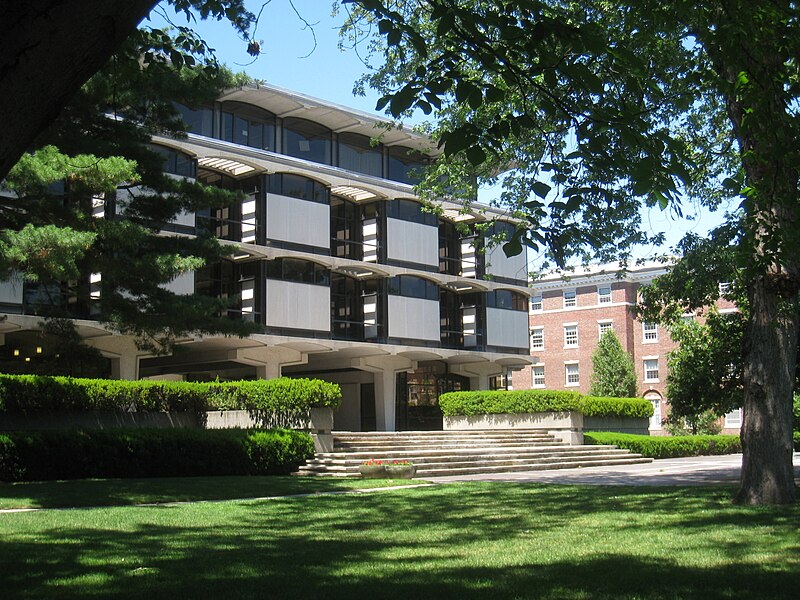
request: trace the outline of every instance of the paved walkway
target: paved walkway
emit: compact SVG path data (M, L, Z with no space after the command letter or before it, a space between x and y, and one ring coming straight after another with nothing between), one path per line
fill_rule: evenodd
M457 481L502 481L610 485L653 485L657 486L735 484L739 481L741 466L742 454L731 455L695 457L657 460L651 463L629 465L592 467L556 470L490 474L432 477L425 479L438 483ZM800 453L794 453L795 480L800 484Z

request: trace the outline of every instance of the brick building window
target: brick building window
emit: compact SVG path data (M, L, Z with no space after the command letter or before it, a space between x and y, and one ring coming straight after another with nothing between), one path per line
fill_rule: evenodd
M642 322L643 332L643 343L658 342L658 326L656 323L648 322Z
M602 338L603 335L608 331L613 331L613 325L611 321L605 321L603 322L598 322L598 339Z
M598 304L604 304L611 303L612 299L611 292L611 286L599 286L598 289Z
M563 304L564 308L572 308L576 307L577 303L576 298L576 290L563 290Z
M531 370L532 376L532 388L541 388L545 387L545 382L544 365L534 365Z
M544 350L544 338L543 327L532 328L530 333L531 347L532 350Z
M727 428L740 428L742 425L742 408L737 408L726 414L725 415L724 426Z
M579 365L576 361L575 363L565 363L565 386L576 386L580 385Z
M658 358L651 358L643 360L644 374L644 382L649 383L655 383L659 382L659 362Z
M542 298L541 294L530 297L530 312L541 312L543 309L542 302Z
M661 399L658 394L654 394L645 396L645 399L650 400L653 406L654 412L650 418L649 429L654 430L658 430L662 428Z
M564 346L569 348L574 347L578 347L578 328L577 324L564 325Z

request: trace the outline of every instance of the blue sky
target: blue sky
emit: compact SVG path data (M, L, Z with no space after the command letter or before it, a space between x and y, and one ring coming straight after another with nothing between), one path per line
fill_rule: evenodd
M353 96L353 83L367 70L355 50L339 50L338 45L338 27L344 19L344 13L331 17L332 0L294 0L294 4L302 19L295 13L289 0L272 0L264 8L255 37L262 45L262 55L255 61L246 52L246 46L227 22L199 21L192 26L216 51L217 57L235 71L243 70L253 77L281 87L368 112L373 112L380 94L368 91L366 97ZM722 213L710 213L706 210L687 203L681 208L691 219L673 217L670 212L657 209L643 209L642 226L649 232L665 232L668 246L660 248L640 248L635 253L636 258L644 258L665 252L689 230L702 235L722 221ZM479 197L482 202L489 202L496 193L491 189L484 189ZM258 12L263 0L247 0L250 11ZM163 20L154 13L152 17L154 26L162 26ZM176 24L186 24L185 16L172 16ZM303 19L312 25L314 34L306 27Z

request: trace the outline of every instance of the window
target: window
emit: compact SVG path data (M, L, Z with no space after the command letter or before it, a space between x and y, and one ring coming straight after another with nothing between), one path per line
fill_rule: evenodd
M598 304L604 304L611 303L612 299L611 292L611 286L602 286L598 288Z
M579 365L576 361L576 363L565 363L565 386L578 386L580 383L579 369Z
M578 347L578 327L576 323L571 325L564 325L564 347Z
M341 132L338 137L338 166L345 169L378 177L383 177L383 160L382 145L373 146L369 137L351 132Z
M330 204L330 197L328 188L322 184L311 179L297 175L289 174L274 174L269 176L269 192L272 193L324 204Z
M532 376L532 387L537 388L541 388L545 386L545 382L544 365L534 365L531 370Z
M299 118L285 118L283 124L283 154L323 164L331 164L331 130L319 124Z
M727 428L740 428L742 425L742 408L737 408L726 414L725 415L724 426Z
M489 308L504 309L525 312L527 311L527 299L521 294L508 290L494 290L486 293L486 306Z
M149 148L163 157L163 166L164 172L180 176L192 178L196 178L197 163L193 158L184 153L168 147L151 144Z
M277 280L299 283L328 286L330 285L330 271L327 267L308 261L298 259L282 258L269 261L267 261L267 278Z
M193 109L181 104L176 103L175 106L180 115L187 127L187 131L208 137L213 137L213 110L209 108L203 107L197 109Z
M400 275L390 279L388 285L388 293L392 295L439 301L439 289L436 284L428 280L413 276Z
M275 117L271 113L244 103L232 102L225 102L222 107L222 139L238 144L265 150L275 150Z
M542 301L542 296L543 295L539 294L530 298L530 308L531 312L539 312L543 310Z
M543 327L538 327L531 330L530 334L531 344L531 350L544 350L544 342Z
M643 339L644 343L658 342L658 328L657 323L643 322Z
M731 283L729 282L720 282L718 285L718 290L720 295L724 295L730 292L731 288Z
M412 149L401 146L392 146L388 148L388 179L413 185L420 181L422 169L429 163L428 159L422 154Z
M658 358L651 358L643 360L644 372L644 382L653 383L659 382L659 362Z
M438 218L436 214L424 209L423 205L415 201L400 199L386 201L386 217L405 221L419 223L425 225L438 227Z
M602 338L605 333L609 331L613 331L613 323L610 321L598 322L598 328L599 332L598 335L598 339Z
M564 308L569 308L576 307L577 304L576 299L576 290L565 290L563 293L563 304Z

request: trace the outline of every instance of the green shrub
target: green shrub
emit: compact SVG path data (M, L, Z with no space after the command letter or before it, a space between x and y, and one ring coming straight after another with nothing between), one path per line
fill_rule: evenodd
M21 413L44 411L84 411L101 410L135 412L190 412L197 413L208 410L224 410L243 409L252 411L262 426L289 426L306 420L312 407L337 407L342 397L339 385L318 380L281 378L277 379L218 383L107 380L27 375L0 375L0 412Z
M513 391L486 391L452 392L442 394L439 399L440 408L445 416L468 416L484 414L514 414L525 413L577 411L587 416L620 417L638 417L647 418L653 414L653 406L649 401L639 398L612 398L588 397L573 391L545 390L517 390Z
M658 459L693 456L741 453L740 437L733 435L700 435L671 437L667 436L655 436L628 434L609 432L593 432L584 434L585 444L615 445L647 457Z
M0 437L0 480L7 481L91 478L126 478L178 476L287 474L314 454L313 441L308 434L289 430L251 430L229 429L214 430L192 429L114 429L110 430L70 430L27 432L14 432Z
M800 452L800 431L794 431L793 434L794 450Z

